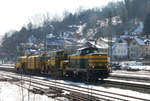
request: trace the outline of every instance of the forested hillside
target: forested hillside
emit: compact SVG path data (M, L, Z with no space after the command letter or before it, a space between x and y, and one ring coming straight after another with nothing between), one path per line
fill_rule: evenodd
M35 27L34 23L30 22L27 25L23 26L21 30L17 31L9 32L5 33L5 35L2 40L1 49L2 54L4 57L4 55L8 57L8 58L15 57L17 53L18 49L18 45L19 47L21 43L26 43L28 42L28 38L33 35L37 38L39 43L43 43L45 35L51 33L57 36L68 31L73 33L78 32L78 36L77 39L80 38L80 39L84 38L88 40L89 39L94 39L100 37L105 37L109 36L108 27L108 20L111 15L112 21L112 32L113 36L118 37L126 31L131 31L137 26L138 26L139 22L144 22L145 19L149 12L150 5L150 1L148 0L124 0L119 2L114 3L110 3L106 6L102 8L96 8L85 10L81 10L73 14L68 12L65 13L63 19L56 19L58 18L49 19L49 17L46 17L41 25ZM143 30L147 30L149 28L145 28L150 24L144 24L145 29ZM147 23L149 22L148 18L145 22ZM150 34L146 31L143 31L147 34Z

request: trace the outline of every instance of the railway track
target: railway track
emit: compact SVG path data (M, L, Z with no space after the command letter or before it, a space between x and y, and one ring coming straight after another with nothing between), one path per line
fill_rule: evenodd
M127 101L149 101L150 99L146 99L138 97L132 96L127 95L123 94L116 93L103 90L100 90L92 88L93 87L89 85L86 87L81 87L83 86L69 84L55 80L42 79L42 78L31 76L33 77L17 75L13 73L10 73L9 75L5 73L1 73L1 75L18 80L24 81L25 83L26 84L32 86L32 89L28 89L28 90L38 92L42 92L42 93L47 95L49 94L43 91L51 92L56 93L58 94L54 94L50 93L49 95L54 95L49 97L55 97L59 96L64 97L77 101L103 101L101 100L108 101L113 101L111 100L120 101L120 100ZM69 92L66 94L61 92Z
M111 74L129 74L142 75L150 76L150 72L148 71L134 71L136 72L128 71L116 71Z
M123 78L123 80L134 81L145 82L150 83L150 75L145 75L131 74L133 75L126 73L119 74L115 73L111 73L110 76L110 78L114 79L118 79L122 80Z
M120 79L135 80L137 81L138 80L144 82L142 81L146 82L150 82L150 73L149 72L143 73L139 73L135 72L137 73L122 71L118 71L113 73L112 73L109 75L113 78ZM4 65L0 65L0 70L10 72L17 73L17 71L13 68L9 68L13 65L11 64L8 64ZM36 73L36 76L45 76L43 75L38 75L40 74L37 75ZM129 75L131 74L136 74L134 75Z
M129 89L141 92L150 94L150 83L146 83L133 81L121 80L111 79L107 79L106 81L105 79L106 85L112 85L112 86L124 89Z

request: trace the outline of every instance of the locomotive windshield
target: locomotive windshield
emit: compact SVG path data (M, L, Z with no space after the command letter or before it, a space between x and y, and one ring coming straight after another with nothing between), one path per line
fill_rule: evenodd
M57 58L61 58L63 54L63 52L57 52L56 55Z
M89 47L91 48L86 48L82 50L80 50L80 55L85 55L93 53L98 53L98 49L96 48Z

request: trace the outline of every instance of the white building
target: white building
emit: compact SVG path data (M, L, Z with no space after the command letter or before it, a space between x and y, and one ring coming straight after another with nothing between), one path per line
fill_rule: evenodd
M120 39L116 40L116 41L112 47L112 55L113 59L118 60L127 59L128 57L128 42L125 40L123 39Z
M33 43L37 40L36 37L34 37L33 35L29 37L28 40L29 43Z

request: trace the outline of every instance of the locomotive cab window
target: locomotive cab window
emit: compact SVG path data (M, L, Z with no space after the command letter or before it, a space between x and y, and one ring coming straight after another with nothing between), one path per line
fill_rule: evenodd
M57 53L56 56L57 58L61 58L62 54L61 52Z
M98 53L98 49L96 48L89 47L91 48L86 48L82 50L81 51L81 55L86 55L92 53Z

